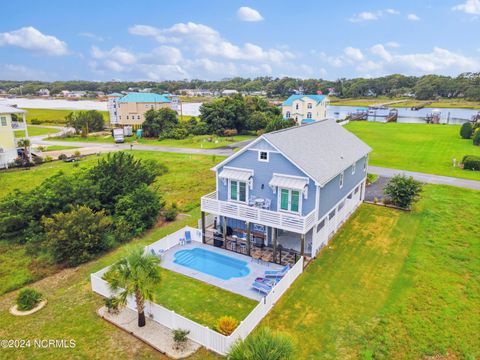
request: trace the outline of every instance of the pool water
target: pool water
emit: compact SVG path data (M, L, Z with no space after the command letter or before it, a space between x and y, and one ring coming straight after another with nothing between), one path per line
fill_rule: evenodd
M232 278L238 278L247 276L250 272L247 262L214 252L199 248L193 248L195 249L177 251L174 255L174 263L184 266L189 268L224 280L228 280Z

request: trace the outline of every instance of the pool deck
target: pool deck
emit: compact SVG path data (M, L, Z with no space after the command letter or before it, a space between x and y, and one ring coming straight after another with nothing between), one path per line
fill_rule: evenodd
M243 296L259 301L263 298L264 294L252 289L251 285L256 277L263 277L266 270L278 270L283 267L273 263L259 262L247 256L196 242L191 244L183 245L177 245L168 250L162 257L161 266L166 269L182 274ZM194 248L200 248L227 256L245 261L250 271L249 275L242 277L237 277L226 280L221 279L214 276L203 273L181 265L174 263L174 256L177 251L193 249Z

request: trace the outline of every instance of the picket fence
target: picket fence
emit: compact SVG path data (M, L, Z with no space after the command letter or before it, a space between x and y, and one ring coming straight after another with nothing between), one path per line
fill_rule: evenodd
M302 256L297 262L287 273L274 287L270 293L261 300L248 316L244 319L230 336L225 336L204 325L199 324L160 305L147 301L145 304L145 311L147 316L158 323L172 330L177 329L185 329L190 331L188 337L192 340L202 345L208 349L216 352L222 355L226 355L231 347L237 340L246 338L266 315L295 280L303 271L304 264ZM180 238L184 236L184 232L188 230L191 231L193 241L201 241L201 232L197 229L186 227L146 247L146 251L152 248L156 250L160 249L167 250L177 244ZM91 275L91 285L93 291L105 297L109 297L117 295L110 288L108 282L101 277L110 269L107 267ZM126 306L136 312L136 304L133 296L128 298Z

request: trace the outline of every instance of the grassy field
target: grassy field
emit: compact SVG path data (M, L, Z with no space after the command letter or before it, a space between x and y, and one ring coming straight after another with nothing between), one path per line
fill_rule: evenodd
M460 126L450 125L408 124L393 123L351 122L345 127L355 134L372 147L373 151L370 155L369 164L378 166L415 171L475 180L480 180L480 172L474 172L453 167L452 159L456 158L459 163L465 154L480 155L480 147L472 145L472 140L461 139L459 135Z
M188 213L197 211L201 196L211 191L215 188L214 174L209 169L222 158L213 159L209 156L191 155L168 153L158 153L134 151L136 156L143 159L154 159L166 165L170 169L168 173L158 178L156 183L165 200L169 204L176 202L182 212ZM49 264L47 260L26 254L25 246L19 245L13 245L0 238L0 294L20 287L26 284L58 271L56 267ZM9 170L0 174L0 198L7 195L11 191L15 189L32 189L49 177L60 171L69 174L74 173L80 169L92 167L99 159L95 156L89 156L78 163L80 167L75 167L74 163L68 163L57 161L36 166L28 170ZM13 272L12 269L19 269Z
M396 98L392 99L384 96L383 97L369 98L360 98L356 99L350 98L343 99L334 97L330 97L330 101L331 105L348 106L352 106L367 107L372 105L379 104L401 100L407 100L388 106L403 108L409 108L413 106L418 106L422 104L429 103L428 107L443 108L457 108L476 109L480 109L480 102L470 101L459 99L442 99L433 101L424 101L407 98Z
M55 124L65 124L65 117L75 110L50 109L42 109L28 108L26 113L27 122L31 122L32 119L38 119L44 123ZM108 111L99 111L103 114L105 121L109 120L108 119Z
M478 335L480 292L479 282L480 270L480 250L478 238L480 203L480 192L444 186L426 186L423 198L411 213L370 205L362 205L359 210L279 302L261 325L282 331L292 336L297 346L296 358L303 359L424 359L428 356L451 354L447 359L474 359L480 357L480 339Z
M140 140L135 137L125 137L125 143L129 143L146 145L163 146L185 148L198 148L211 149L224 147L245 140L254 139L254 136L244 135L240 135L228 137L219 137L211 135L203 135L199 136L192 136L182 140L168 139L162 140L141 138ZM51 140L78 142L107 143L114 143L112 136L108 135L103 136L96 136L82 137L78 136L72 137L52 137Z
M60 132L60 130L58 129L45 127L28 125L28 133L30 137L33 136L45 135L52 134ZM17 138L26 136L24 130L17 130L16 132L15 130L15 135Z
M50 145L48 146L44 146L46 149L45 153L46 152L52 151L67 150L77 149L80 147L72 146L68 146L54 145Z

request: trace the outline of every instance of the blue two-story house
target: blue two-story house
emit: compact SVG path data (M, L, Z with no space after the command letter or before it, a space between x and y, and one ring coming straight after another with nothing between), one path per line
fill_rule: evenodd
M201 198L203 241L209 243L207 227L214 225L218 245L234 251L240 251L250 256L252 248L272 248L274 260L279 248L303 255L314 257L359 205L364 197L368 157L371 148L354 135L332 120L323 120L310 124L286 129L262 135L251 143L213 168L216 174L216 191ZM211 221L205 220L209 213Z

